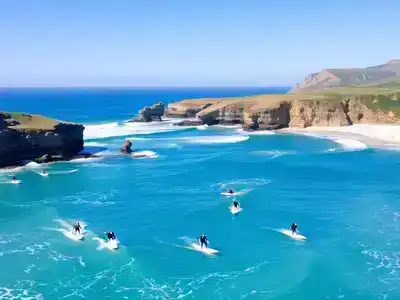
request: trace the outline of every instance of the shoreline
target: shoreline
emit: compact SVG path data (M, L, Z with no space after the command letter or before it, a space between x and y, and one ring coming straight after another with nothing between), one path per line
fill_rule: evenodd
M309 135L321 138L325 138L333 140L350 139L358 141L368 146L379 148L389 148L400 149L400 125L372 124L354 124L356 125L337 127L315 127L315 126L304 128L296 128L294 127L281 129L276 131L277 133L281 133L305 135Z

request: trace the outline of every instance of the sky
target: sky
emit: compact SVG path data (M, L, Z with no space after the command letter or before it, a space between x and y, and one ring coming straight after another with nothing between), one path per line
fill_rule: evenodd
M324 68L361 67L383 63L393 58L400 58L399 18L400 0L365 1L355 0L203 0L47 0L0 0L0 86L234 86L254 86L291 85L302 80L307 74L319 71Z

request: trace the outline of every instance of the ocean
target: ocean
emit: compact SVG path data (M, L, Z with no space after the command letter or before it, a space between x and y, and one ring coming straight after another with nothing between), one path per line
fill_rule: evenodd
M271 299L281 300L360 299L400 299L400 152L369 148L365 145L348 140L334 140L311 135L295 135L266 132L262 134L245 133L238 126L225 126L185 128L172 126L172 121L147 124L124 123L144 106L160 101L168 102L197 97L214 97L287 92L286 88L201 88L161 89L21 89L0 91L0 110L37 113L63 120L80 122L85 125L85 150L103 154L102 159L84 159L47 165L48 177L39 176L35 167L0 172L0 299ZM206 233L211 247L219 250L218 255L211 256L193 250L191 245L202 233ZM86 224L84 241L74 241L66 236L70 227L77 219ZM127 137L132 141L134 150L143 152L148 157L137 159L119 154L118 150ZM121 247L115 252L101 246L105 231L115 231ZM309 239L303 241L295 240L281 233L281 229L288 229L294 221L298 222L300 232ZM238 200L244 211L234 216L229 209L233 199ZM220 194L230 188L239 193L236 197L227 197ZM24 184L7 184L14 173Z

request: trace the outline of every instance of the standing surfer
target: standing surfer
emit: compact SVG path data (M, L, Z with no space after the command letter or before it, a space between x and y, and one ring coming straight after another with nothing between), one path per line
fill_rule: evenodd
M107 232L106 235L109 241L111 240L115 240L116 238L115 233L113 232Z
M233 205L234 208L239 209L239 204L237 200L234 200Z
M199 241L202 249L203 247L204 244L207 249L208 247L208 240L205 234L204 233L200 236Z
M297 234L297 230L298 226L297 222L294 222L291 226L292 234Z
M73 226L74 235L75 234L81 234L81 230L82 228L79 222L77 222L77 224Z

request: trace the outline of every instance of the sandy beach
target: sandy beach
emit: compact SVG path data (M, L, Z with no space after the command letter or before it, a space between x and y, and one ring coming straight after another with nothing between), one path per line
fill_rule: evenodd
M400 125L395 125L357 124L356 125L339 127L313 127L315 126L304 128L288 128L280 130L279 132L317 136L318 137L332 139L339 142L344 139L357 141L371 147L392 149L395 150L400 150Z

